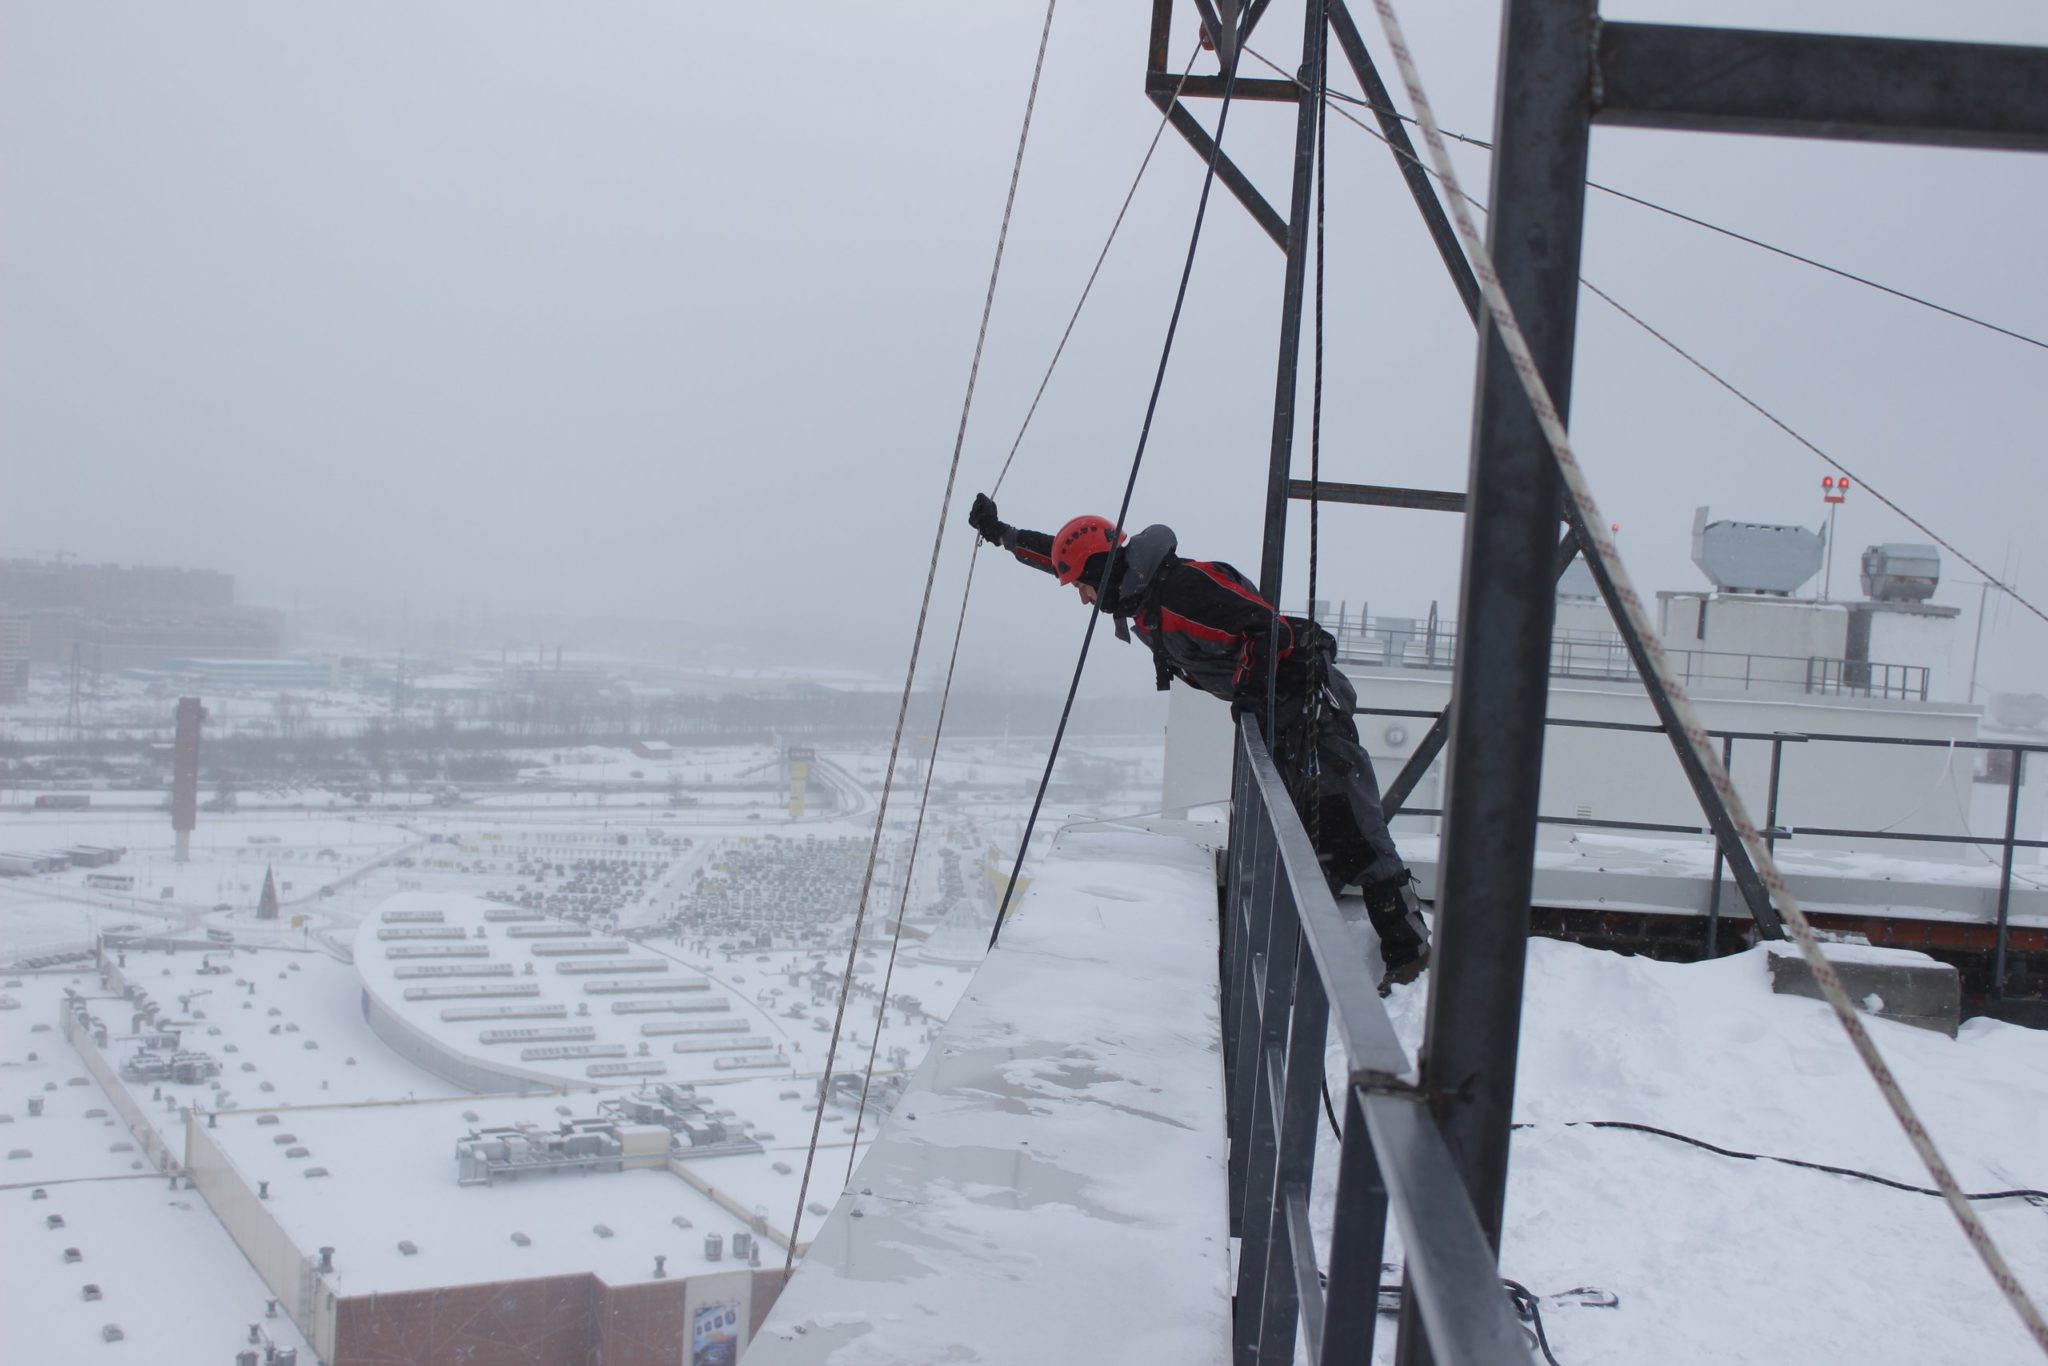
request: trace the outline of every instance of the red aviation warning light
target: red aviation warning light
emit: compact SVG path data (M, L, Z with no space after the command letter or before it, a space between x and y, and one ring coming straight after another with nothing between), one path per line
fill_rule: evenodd
M1839 479L1833 476L1824 476L1823 481L1824 502L1834 505L1842 504L1850 487L1850 481L1846 476Z

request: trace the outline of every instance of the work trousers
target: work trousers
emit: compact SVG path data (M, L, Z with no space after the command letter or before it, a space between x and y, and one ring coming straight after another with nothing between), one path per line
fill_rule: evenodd
M1372 761L1361 744L1352 715L1357 696L1349 680L1330 663L1331 646L1327 633L1320 633L1318 666L1284 670L1276 688L1274 726L1279 736L1272 744L1275 762L1314 841L1321 867L1334 893L1349 885L1365 886L1399 877L1407 868L1388 831ZM1321 689L1320 707L1311 707L1317 683Z

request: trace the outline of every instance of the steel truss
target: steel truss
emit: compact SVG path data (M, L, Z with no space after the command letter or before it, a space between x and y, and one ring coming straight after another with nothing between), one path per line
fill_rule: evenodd
M1270 0L1192 0L1224 74L1183 80L1168 69L1173 0L1153 0L1144 90L1286 256L1259 589L1269 602L1280 602L1287 502L1311 492L1290 470L1317 124L1315 64L1326 50L1325 28L1361 86L1467 314L1481 330L1472 451L1465 493L1324 482L1316 494L1330 501L1465 513L1460 619L1468 638L1455 663L1451 701L1385 795L1393 814L1441 751L1448 748L1442 869L1421 1093L1493 1249L1502 1225L1555 600L1552 588L1587 534L1563 496L1551 454L1498 336L1483 322L1474 274L1344 0L1306 0L1300 80L1227 79ZM2029 151L2048 151L2048 48L1602 22L1594 0L1505 0L1487 247L1560 415L1568 418L1588 150L1593 124ZM1234 1137L1245 1124L1246 1153L1233 1146L1233 1215L1248 1243L1263 1222L1262 1248L1302 1230L1290 1179L1307 1180L1301 1152L1276 1156L1279 1114L1240 1113L1240 1104L1299 1107L1285 1007L1318 1015L1330 1002L1315 991L1275 998L1276 959L1249 949L1225 985ZM1237 163L1219 151L1183 99L1229 97L1296 104L1299 113L1288 216L1282 217ZM1238 1360L1291 1361L1297 1308L1317 1360L1348 1359L1357 1337L1328 1333L1298 1261L1282 1279L1248 1256L1240 1262ZM1760 936L1783 937L1779 918L1725 809L1693 753L1597 558L1586 559ZM1432 1361L1431 1332L1451 1360L1477 1360L1473 1341L1448 1342L1423 1293L1404 1296L1397 1358L1406 1366ZM1232 846L1248 834L1245 767L1264 752L1249 730L1241 734ZM1243 875L1276 895L1272 862ZM1285 806L1264 813L1273 827L1299 826ZM1264 1161L1274 1180L1247 1183L1246 1165ZM1424 1250L1411 1246L1411 1289Z

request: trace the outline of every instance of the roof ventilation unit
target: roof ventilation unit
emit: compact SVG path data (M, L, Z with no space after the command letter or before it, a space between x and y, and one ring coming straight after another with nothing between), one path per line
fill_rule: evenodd
M1723 521L1708 522L1709 510L1703 506L1696 510L1692 541L1692 558L1717 588L1724 592L1790 596L1810 581L1821 569L1826 544L1821 534L1800 526Z
M1886 543L1865 548L1861 559L1861 585L1866 595L1873 601L1919 603L1931 599L1939 582L1940 562L1938 550L1934 545L1906 543Z

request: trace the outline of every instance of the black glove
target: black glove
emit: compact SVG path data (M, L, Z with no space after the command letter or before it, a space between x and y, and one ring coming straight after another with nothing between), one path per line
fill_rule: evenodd
M968 518L970 527L984 539L1006 548L1012 528L1000 521L996 503L985 494L977 494L971 507Z

